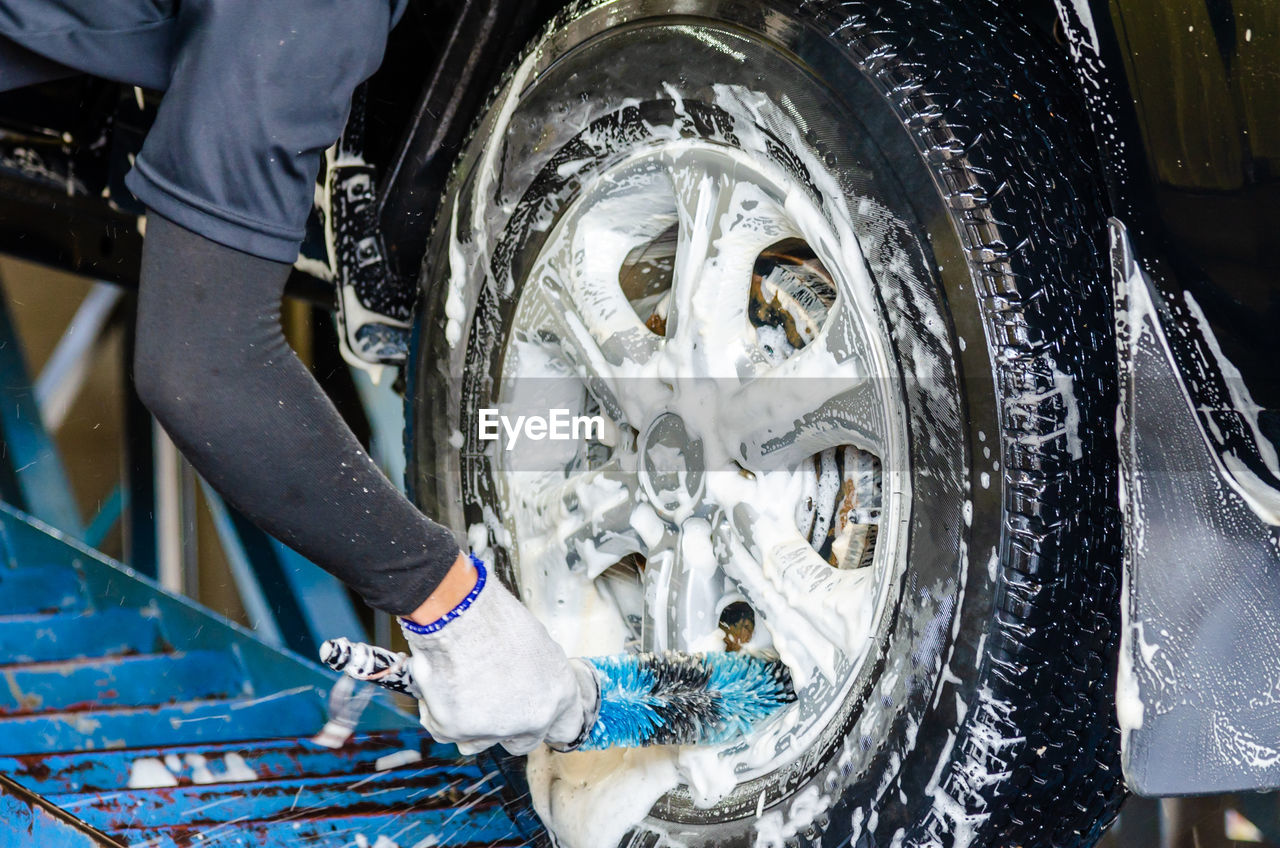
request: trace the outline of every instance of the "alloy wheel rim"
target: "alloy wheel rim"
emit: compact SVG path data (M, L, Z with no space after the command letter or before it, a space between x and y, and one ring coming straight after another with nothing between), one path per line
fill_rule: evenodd
M526 441L492 453L501 527L492 527L510 551L522 598L572 655L633 650L741 650L780 655L792 670L801 699L753 739L706 753L741 781L771 772L799 756L838 712L872 647L904 555L909 486L905 416L884 322L857 241L828 217L793 175L727 145L680 137L661 141L595 173L555 221L524 285L511 324L497 396L504 416L557 408L600 415L604 429L593 442Z

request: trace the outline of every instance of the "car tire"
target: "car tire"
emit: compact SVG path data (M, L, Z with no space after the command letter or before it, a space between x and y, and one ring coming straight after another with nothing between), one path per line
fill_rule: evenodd
M1015 16L987 1L784 3L767 0L610 0L577 4L562 13L507 75L458 160L426 256L407 386L409 484L423 511L459 529L526 601L533 576L521 573L519 532L503 508L503 456L477 435L478 410L498 406L532 272L597 175L670 144L699 144L752 163L802 193L832 227L851 229L864 262L871 284L870 321L889 354L882 388L902 422L901 457L884 467L901 473L901 549L882 569L885 596L845 692L801 751L771 771L752 775L708 802L680 783L640 810L603 790L574 808L574 787L535 790L539 811L562 845L658 846L823 845L1088 846L1096 842L1123 800L1113 693L1120 617L1114 343L1105 258L1102 189L1083 111L1060 56Z

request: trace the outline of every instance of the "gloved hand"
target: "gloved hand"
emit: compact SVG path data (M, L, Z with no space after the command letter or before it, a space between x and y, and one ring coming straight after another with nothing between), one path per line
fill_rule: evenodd
M543 741L561 749L575 746L594 721L599 692L594 675L586 664L570 660L540 622L493 576L487 573L483 562L471 556L479 575L475 588L456 608L434 623L423 626L401 619L401 626L412 653L409 667L420 691L419 710L422 725L438 740L456 743L463 753L472 754L498 743L512 754L527 754Z

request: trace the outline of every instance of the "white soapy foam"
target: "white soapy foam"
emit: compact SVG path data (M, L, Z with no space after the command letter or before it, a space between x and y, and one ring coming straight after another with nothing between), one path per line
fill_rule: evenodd
M224 767L223 782L245 782L257 780L258 776L255 770L249 766L243 757L239 753L231 752L223 757Z
M1219 712L1215 712L1211 726L1211 740L1215 748L1230 761L1247 763L1251 769L1268 769L1280 762L1280 751L1234 723L1230 717Z
M1235 484L1236 490L1253 512L1268 523L1274 525L1280 525L1280 492L1260 477L1240 459L1232 453L1222 455L1223 463L1229 472L1228 479Z
M989 687L983 686L973 707L974 717L968 727L967 752L963 766L956 766L951 780L961 784L961 795L969 795L967 789L980 787L1005 779L1007 772L990 772L986 764L1006 762L1009 758L1005 749L1023 743L1026 738L1019 736L1005 736L1003 727L1011 724L1012 706L1006 701L995 698ZM926 789L933 800L933 814L948 823L955 848L968 848L978 836L979 829L991 815L991 811L982 807L973 811L946 790L944 776L957 738L954 732L948 730L948 738Z
M1265 467L1275 478L1280 479L1280 462L1276 448L1260 428L1259 415L1264 409L1254 401L1239 370L1225 355L1202 310L1189 291L1184 293L1184 299L1216 361L1227 387L1232 408L1246 424ZM1226 475L1233 487L1260 519L1271 525L1280 525L1280 492L1250 471L1243 461L1231 454L1225 454L1222 459L1230 473Z
M812 824L818 816L831 806L832 799L822 794L817 787L810 785L792 799L789 810L789 816L784 817L781 810L773 810L757 819L755 848L784 848L792 838Z
M375 762L375 771L386 771L422 761L421 753L414 749L404 749L379 757Z
M484 523L476 523L468 526L466 535L468 547L472 553L483 561L492 562L492 558L490 550L488 529Z
M451 348L456 347L461 339L462 331L462 322L466 320L466 308L464 296L469 280L469 268L458 235L458 201L455 196L450 223L450 235L448 249L450 272L448 287L444 308L447 321L445 329L446 340Z
M1098 62L1101 56L1100 45L1095 25L1089 5L1089 0L1053 0L1059 16L1066 25L1071 19L1068 13L1068 2L1088 37L1088 41L1083 43L1074 38L1069 40L1069 47L1072 55L1078 62L1086 65L1081 71L1081 75L1085 82L1095 88L1099 88L1100 84L1095 77ZM1092 50L1092 54L1086 56L1082 48L1087 44ZM1068 33L1073 33L1075 29L1068 29Z
M636 504L630 516L630 526L635 529L646 548L656 548L661 541L666 532L666 526L652 506L647 502L641 502Z
M314 258L299 255L294 264L294 268L299 271L310 275L325 282L334 282L333 270L328 263Z
M1058 370L1055 365L1053 372L1055 391L1061 396L1066 412L1066 417L1064 423L1064 431L1068 450L1074 460L1080 460L1083 456L1081 439L1079 434L1080 420L1079 408L1074 391L1074 382L1072 377Z
M193 783L200 785L209 784L217 782L208 766L207 759L202 755L194 753L190 753L185 756L185 762L191 769L192 773L191 778Z
M372 845L365 834L361 833L357 833L354 839L357 848L399 848L398 843L385 835L380 834ZM425 839L415 844L412 848L429 848L438 844L438 839L434 836L430 836Z
M1089 0L1071 0L1072 5L1081 23L1088 33L1095 54L1100 55L1101 53L1099 40L1097 32L1090 7Z
M1008 397L1009 404L1026 406L1030 408L1055 395L1061 398L1065 415L1062 427L1045 433L1020 433L1016 437L1021 444L1040 446L1060 437L1064 439L1068 452L1074 460L1080 460L1083 455L1082 444L1079 433L1080 417L1078 403L1074 393L1074 381L1071 376L1060 371L1055 365L1053 369L1054 388L1039 392L1024 392Z
M726 768L723 761L726 755L716 748L702 747L688 747L680 750L676 756L676 766L682 782L690 788L691 796L695 806L702 809L709 809L729 794L738 784L732 768Z
M955 731L948 731L948 737L937 762L935 769L926 787L926 792L933 800L933 812L941 819L949 822L954 845L958 848L967 848L972 841L974 825L980 823L984 816L975 822L962 804L947 793L940 783L943 771L951 759L951 754L956 738Z
M153 758L137 758L131 765L127 788L132 789L143 789L179 786L179 781L160 759Z
M1127 746L1129 733L1143 726L1144 709L1139 683L1133 668L1134 626L1130 610L1130 581L1127 568L1122 578L1121 605L1122 620L1116 691L1116 710L1118 722L1122 735L1122 744Z
M499 156L504 146L497 140L505 136L522 92L538 61L538 51L531 51L509 81L505 99L496 111L494 120L488 131L494 142L489 145L477 167L476 182L471 205L472 216L469 227L458 216L458 200L455 196L449 223L448 251L450 270L445 306L445 337L450 348L455 348L461 340L467 315L465 297L473 264L484 274L489 269L490 249L486 234L486 217L495 198L494 189L499 169ZM462 235L464 228L467 235L465 242Z
M645 817L656 802L679 782L675 763L669 752L659 748L615 750L558 755L542 747L529 754L527 772L533 804L539 815L556 834L560 844L569 848L594 848L618 844L628 829Z

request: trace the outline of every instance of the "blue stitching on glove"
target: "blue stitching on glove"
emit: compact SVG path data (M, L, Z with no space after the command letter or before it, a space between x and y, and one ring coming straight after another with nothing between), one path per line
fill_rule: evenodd
M474 603L486 582L486 569L483 562L472 552L469 557L477 572L477 580L475 586L461 602L451 610L435 621L425 625L421 625L403 618L399 619L401 626L411 632L421 635L428 635L436 632L458 617Z

